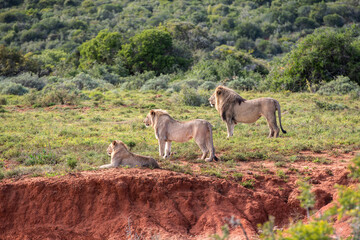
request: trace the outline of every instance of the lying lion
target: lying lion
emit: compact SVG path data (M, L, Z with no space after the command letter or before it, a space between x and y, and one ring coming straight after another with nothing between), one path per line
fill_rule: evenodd
M233 135L234 128L235 124L240 123L255 123L262 115L266 118L270 130L269 137L279 137L279 129L277 125L276 118L276 110L278 110L278 114L280 127L283 133L286 133L281 124L281 116L280 105L278 101L272 98L262 98L250 100L247 100L243 98L233 90L229 88L222 86L218 86L212 95L209 99L211 106L214 106L221 116L222 120L226 122L227 128L228 138Z
M120 165L124 166L137 167L142 167L159 168L159 166L157 162L152 158L131 153L123 142L119 140L116 140L111 143L107 149L107 152L110 157L111 155L111 163L109 164L103 165L99 167L102 168L106 168L117 167Z
M158 140L159 146L159 155L165 158L169 157L171 153L171 145L172 141L179 142L186 142L193 138L201 150L203 154L201 159L210 162L214 159L217 161L218 159L215 155L215 150L213 145L212 128L211 124L204 120L198 119L190 121L184 122L180 122L173 119L166 111L159 109L150 111L144 120L145 126L152 126L155 131L155 136ZM210 151L210 157L206 159L205 158Z

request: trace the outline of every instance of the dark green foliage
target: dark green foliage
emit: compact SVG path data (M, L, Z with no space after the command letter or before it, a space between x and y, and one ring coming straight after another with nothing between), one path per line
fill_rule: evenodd
M323 20L325 25L327 26L334 27L341 27L343 26L345 21L344 20L341 16L335 13L336 14L332 14L324 16Z
M14 9L12 10L0 13L0 22L8 23L18 21L26 21L27 17L27 14L26 16L25 11L17 10ZM1 2L0 4L1 6Z
M298 17L295 21L295 23L294 23L296 27L300 30L307 29L313 29L317 27L317 23L313 20L309 18L305 17Z
M122 38L120 33L116 32L111 32L107 29L99 32L96 37L84 43L79 47L80 59L80 68L85 69L92 67L94 63L99 63L114 64L114 60L117 52L121 49Z
M24 57L20 52L14 49L5 47L4 45L0 45L0 76L12 76L17 74L22 71L28 71L37 72L39 67L38 62L28 57Z
M69 158L67 161L67 165L71 168L69 169L75 169L77 165L77 160L73 158Z
M125 63L129 70L133 73L138 72L151 71L155 71L157 74L173 72L177 65L184 67L187 65L187 61L184 59L176 57L172 52L173 48L171 35L167 32L162 30L154 29L150 29L142 32L143 33L138 34L131 38L129 43L123 46L123 49L119 53L122 59L124 59Z
M360 76L357 71L360 69L360 42L352 35L352 31L342 32L335 31L331 29L325 29L309 35L302 41L274 67L268 78L272 89L285 89L293 91L303 90L310 85L318 84L322 81L330 81L336 76L342 75L347 76L355 82L360 83Z
M63 77L74 77L81 71L115 85L124 84L124 88L141 88L140 80L124 83L120 78L148 71L154 71L156 75L188 71L184 75L201 80L217 82L234 77L244 77L250 72L260 72L264 77L269 72L256 58L269 60L288 52L298 45L298 41L313 32L315 28L329 26L336 28L343 26L356 25L360 20L360 7L357 1L351 0L342 1L338 0L324 1L317 0L289 1L272 0L240 1L225 0L221 1L151 1L141 0L137 1L113 0L101 1L85 0L0 0L0 44L6 44L17 51L21 50L29 61L33 55L42 65L33 61L29 64L5 64L13 70L0 75L12 76L25 71L31 71L44 75L50 74ZM293 77L294 73L268 78L266 89L288 89L296 91L310 87L316 90L320 82L332 80L338 75L348 76L351 80L357 82L360 65L359 60L347 55L348 48L360 49L360 41L352 41L350 46L344 48L344 57L339 61L319 61L314 65L331 63L337 65L343 61L343 66L327 66L333 70L319 74L306 66L300 66L298 76ZM276 66L272 61L270 65L280 70L290 62L286 59ZM243 54L234 53L233 46L238 50L244 50ZM324 55L337 56L325 50ZM321 48L322 42L317 42L317 47ZM233 55L233 61L225 55ZM320 80L313 81L312 76ZM307 72L312 77L305 76Z
M245 37L254 40L257 38L261 38L263 34L261 29L258 24L257 24L250 22L246 22L239 24L236 28L238 37Z
M349 108L346 105L333 103L323 102L319 101L315 101L316 106L320 109L327 110L343 110Z

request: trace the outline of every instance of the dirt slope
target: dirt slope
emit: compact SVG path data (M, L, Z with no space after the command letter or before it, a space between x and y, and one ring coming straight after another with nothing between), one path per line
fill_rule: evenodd
M296 197L298 193L295 184L295 178L284 181L273 176L262 176L257 179L255 189L248 189L235 182L206 176L194 176L162 170L138 169L111 169L89 172L85 172L58 177L47 178L41 177L16 180L3 180L0 184L0 239L125 239L130 235L145 238L158 237L162 239L204 239L216 232L221 233L221 227L226 222L225 218L233 216L241 221L249 238L257 235L257 224L267 222L269 214L275 216L278 227L286 226L290 217L294 219L302 218L304 213ZM321 171L314 173L312 179L316 181L315 192L317 196L317 209L323 207L332 201L334 192L333 187L334 183L348 184L346 168L333 171L331 175ZM244 235L241 228L236 228L231 231L233 238L239 238Z

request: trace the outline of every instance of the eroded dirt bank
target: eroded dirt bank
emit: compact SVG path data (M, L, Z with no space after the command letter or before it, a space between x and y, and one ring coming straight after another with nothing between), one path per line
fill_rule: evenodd
M295 179L291 178L287 181L283 181L273 176L261 176L256 180L255 189L248 189L235 182L211 177L186 175L163 170L135 169L112 169L100 171L85 172L58 177L48 178L39 177L16 180L3 180L0 184L0 239L126 239L127 234L136 234L148 239L153 236L157 236L161 239L203 239L216 232L221 233L220 227L226 223L225 218L233 216L241 221L249 237L257 235L257 224L267 221L270 214L276 217L276 224L280 227L286 225L290 217L295 218L301 218L304 214L296 197L298 193L295 184ZM335 193L333 187L335 183L348 184L347 169L338 169L330 175L325 172L315 172L312 177L317 197L316 207L320 209L332 201ZM232 236L244 236L241 228L232 229Z

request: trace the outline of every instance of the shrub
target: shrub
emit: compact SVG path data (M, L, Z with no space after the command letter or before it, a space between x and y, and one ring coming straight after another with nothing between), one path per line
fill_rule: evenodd
M80 68L87 69L91 67L95 63L99 63L114 64L114 59L117 53L121 48L122 38L120 33L116 32L111 32L107 29L100 31L96 37L88 41L83 43L79 48L80 58Z
M206 81L200 85L199 88L199 89L208 90L212 90L216 88L217 84L213 82L209 81Z
M178 67L184 66L188 63L185 59L175 55L174 56L172 38L170 34L166 31L157 29L147 29L131 38L129 43L123 46L122 50L120 50L119 55L125 62L129 70L134 73L136 72L153 71L157 74L164 73L168 73L172 72Z
M84 73L79 73L77 76L72 79L66 81L75 85L77 89L82 90L91 90L99 87L106 88L111 88L111 85L105 81L100 79L93 78L89 75Z
M73 158L69 158L67 161L67 165L71 168L69 169L75 169L75 168L77 165L77 160Z
M143 73L138 73L134 75L126 77L120 77L119 80L120 83L123 82L121 86L122 89L128 90L132 90L139 89L143 86L145 82L155 77L155 72L151 71L146 71Z
M0 91L2 94L17 95L23 95L27 93L28 91L28 89L24 87L20 84L15 83L11 82L3 82L1 83L0 84Z
M327 110L333 110L331 111L339 110L343 110L348 108L347 106L342 104L330 103L318 101L315 101L316 106L320 109Z
M296 27L300 30L307 29L313 29L317 27L317 23L313 20L309 18L305 17L298 17L295 21L295 23L294 23Z
M35 106L40 106L44 107L59 104L64 105L62 104L76 105L80 100L81 96L74 84L64 83L57 83L48 85L41 91L30 91L30 93L26 94L24 99L25 103Z
M156 90L167 89L168 83L170 80L170 76L168 75L160 75L160 76L149 80L145 82L145 84L141 87L141 91L152 90Z
M317 85L323 81L327 82L333 80L333 76L337 76L342 75L347 76L355 82L360 83L360 75L357 73L360 68L360 41L353 37L351 29L345 33L339 32L329 29L325 29L317 31L306 37L289 53L279 61L274 61L273 68L266 80L269 84L270 89L275 90L284 89L294 91L300 91L305 89L310 85Z
M356 92L360 92L360 88L358 84L350 80L349 77L343 76L339 76L334 80L329 82L320 87L317 93L321 95L332 95L330 94L341 95L348 94L353 91Z
M0 106L8 104L7 103L7 99L4 97L0 97Z
M20 84L25 87L29 88L33 88L39 90L41 90L45 87L46 83L46 82L44 78L39 78L38 75L33 74L29 73L23 73L14 77L8 78L8 80L15 83Z
M257 85L257 83L253 78L247 77L236 77L235 79L231 81L227 84L229 88L235 89L238 90L252 90L256 89Z
M326 25L330 27L342 27L344 24L344 19L339 15L335 13L336 14L333 14L327 15L323 17L323 20L325 24Z
M208 104L208 98L207 94L199 92L192 88L191 88L184 86L178 95L175 95L176 100L178 100L182 103L189 106L199 106Z

